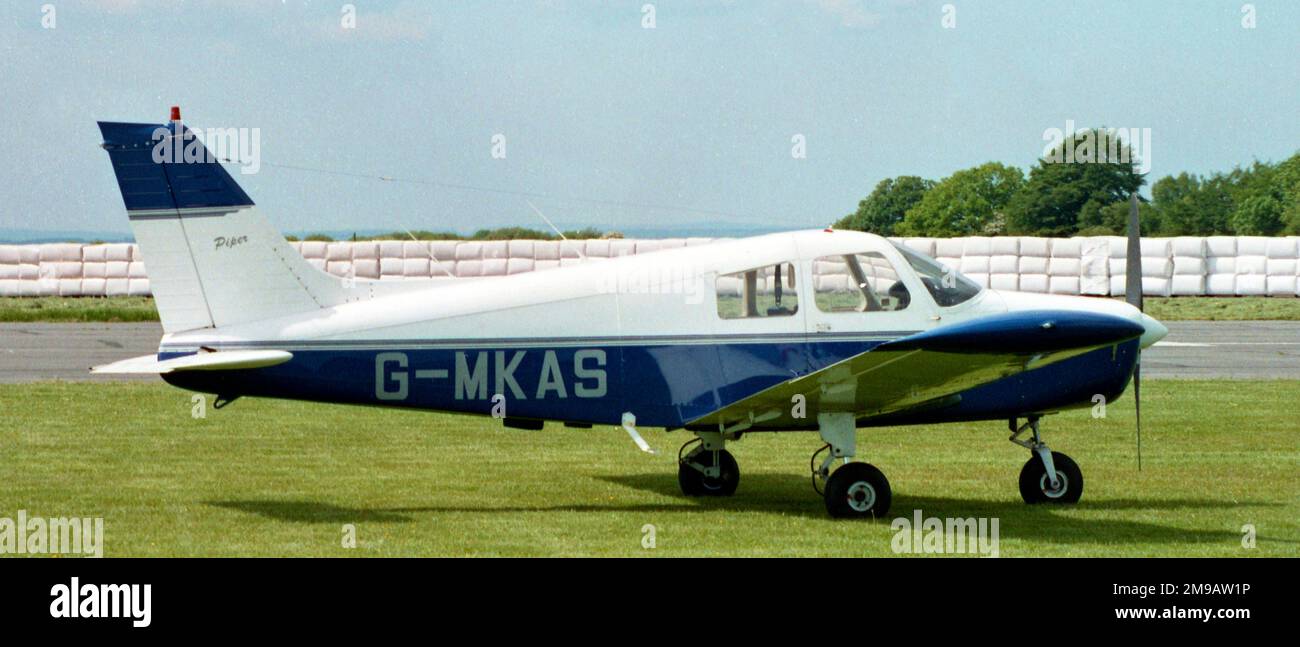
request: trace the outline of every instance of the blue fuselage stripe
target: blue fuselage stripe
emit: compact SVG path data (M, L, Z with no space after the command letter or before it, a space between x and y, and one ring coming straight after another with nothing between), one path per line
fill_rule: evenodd
M248 342L219 345L220 349L272 347L292 351L293 359L281 365L252 370L175 372L164 376L171 384L205 392L488 414L503 403L506 416L617 425L623 413L631 410L643 426L676 427L771 387L875 348L888 339L824 340L797 335L787 339L738 341L667 338L635 342L629 338L570 338L513 345L506 341L370 342ZM958 403L941 411L887 419L891 424L1001 418L1089 403L1094 393L1116 398L1127 384L1137 350L1134 340L966 391ZM159 352L161 360L188 354L194 350L174 345Z

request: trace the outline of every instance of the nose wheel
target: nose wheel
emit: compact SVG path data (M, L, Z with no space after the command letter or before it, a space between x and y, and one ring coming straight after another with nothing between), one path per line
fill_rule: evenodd
M1066 454L1052 451L1040 439L1038 417L1031 417L1024 425L1017 427L1016 420L1012 419L1010 425L1012 432L1011 441L1030 450L1032 455L1022 468L1019 478L1019 490L1025 502L1029 504L1054 503L1063 504L1075 504L1081 499L1084 482L1082 472L1076 463ZM1019 436L1029 429L1033 431L1033 440L1020 440Z

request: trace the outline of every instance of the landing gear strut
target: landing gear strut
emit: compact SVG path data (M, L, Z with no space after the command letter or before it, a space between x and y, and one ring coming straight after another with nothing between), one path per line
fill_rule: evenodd
M740 473L736 460L725 448L725 438L721 432L697 432L697 438L686 443L679 451L679 485L683 493L688 496L732 496L737 489ZM687 453L687 447L695 446Z
M848 460L855 455L856 443L856 428L854 416L850 413L823 413L818 415L819 431L826 445L814 453L810 461L814 489L823 495L828 513L836 518L880 518L887 514L891 503L892 493L887 479L879 469L867 463L852 463ZM815 464L817 456L826 450L831 450L819 467ZM832 473L831 468L836 458L842 459L844 464ZM825 488L818 487L824 479Z
M1068 456L1059 452L1053 452L1040 439L1039 416L1030 416L1025 424L1017 427L1017 419L1011 419L1009 425L1012 435L1008 440L1031 451L1031 457L1022 468L1019 479L1019 489L1024 501L1029 504L1048 503L1077 503L1081 496L1084 483L1080 467ZM1019 438L1027 430L1032 430L1032 440L1023 440Z

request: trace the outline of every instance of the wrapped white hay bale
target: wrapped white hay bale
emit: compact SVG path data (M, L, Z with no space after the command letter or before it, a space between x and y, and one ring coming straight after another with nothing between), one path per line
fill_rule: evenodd
M378 258L354 258L352 265L356 279L379 279L381 275L380 272L380 262Z
M561 257L561 247L559 241L536 241L533 246L533 258L537 261L558 261Z
M1097 296L1107 296L1110 291L1110 276L1109 272L1110 250L1109 240L1104 237L1091 237L1082 239L1080 250L1080 293L1084 295Z
M323 261L327 259L328 243L320 241L305 241L300 244L299 250L302 256L306 259Z
M457 277L478 277L482 275L483 260L458 260L456 263L455 273Z
M612 258L623 256L628 256L634 254L636 250L636 240L626 239L615 239L610 241L610 252L609 256Z
M542 241L528 240L510 240L507 246L507 257L510 259L535 259L536 255L536 244Z
M379 259L380 278L388 279L389 278L395 278L403 276L403 271L404 259L400 257L396 257L384 256Z
M129 294L129 279L122 277L120 278L110 278L106 279L105 284L104 294L109 297L126 296Z
M578 241L566 240L560 242L560 259L570 259L581 260L586 249L585 241ZM567 265L565 262L561 265Z
M327 260L325 270L328 273L335 276L346 278L355 278L352 274L352 269L353 265L351 260Z
M924 237L913 237L911 238L902 239L902 244L918 252L930 257L934 257L936 246L934 238Z
M1267 286L1268 246L1271 239L1267 237L1249 236L1237 237L1236 275L1236 296L1263 296L1267 294Z
M351 259L355 261L360 260L378 260L380 257L380 246L378 242L365 241L353 243L351 247Z
M404 249L405 245L403 241L381 241L378 243L379 253L378 257L381 259L404 259Z
M493 240L491 241L484 241L481 246L482 254L481 258L485 260L492 259L505 259L509 258L509 241L501 240Z
M1205 294L1212 296L1234 296L1236 292L1235 280L1236 276L1236 256L1237 252L1236 237L1232 236L1213 236L1205 238L1206 256L1206 289Z
M331 242L326 245L326 258L327 263L348 262L352 261L352 251L355 243L347 242Z
M430 253L432 257L444 265L452 264L457 260L458 248L458 243L455 241L431 241L429 248Z
M1297 258L1300 253L1296 238L1274 238L1269 241L1266 250L1266 292L1268 296L1294 296L1297 292Z
M480 276L490 277L506 276L508 267L508 259L504 258L485 258L482 262Z
M17 266L22 263L22 247L17 245L0 244L0 266L9 265Z
M534 271L537 263L533 258L515 258L511 257L508 261L506 273L510 275Z
M403 259L402 264L402 276L405 278L431 278L431 263L425 249L426 255L422 257L416 256L409 256Z

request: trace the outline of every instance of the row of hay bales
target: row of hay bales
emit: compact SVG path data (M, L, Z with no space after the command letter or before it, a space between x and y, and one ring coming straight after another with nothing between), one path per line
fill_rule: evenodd
M501 276L668 248L707 244L708 238L681 238L650 240L614 239L563 241L441 241L291 242L313 266L335 275L374 279ZM1045 293L1118 296L1124 292L1126 241L1121 237L1040 238L1036 237L970 237L945 239L911 238L899 240L991 288ZM1146 238L1142 240L1143 290L1148 296L1300 296L1300 237L1211 237ZM56 244L0 245L0 296L94 296L149 295L149 285L143 259L136 244Z

